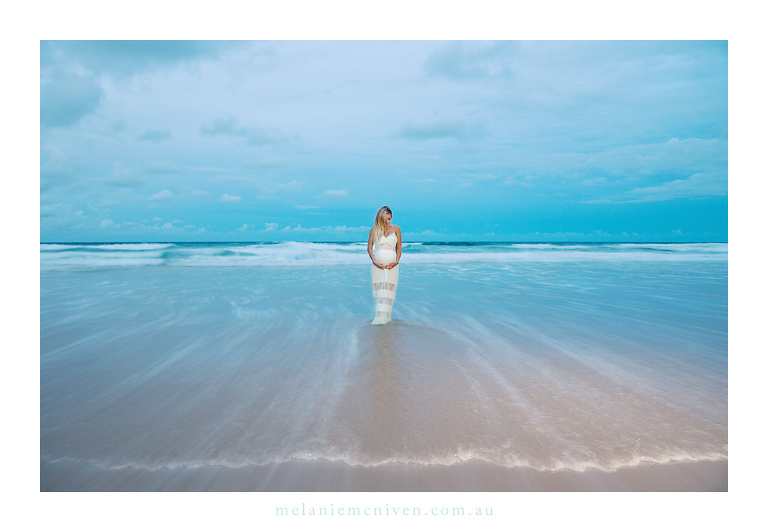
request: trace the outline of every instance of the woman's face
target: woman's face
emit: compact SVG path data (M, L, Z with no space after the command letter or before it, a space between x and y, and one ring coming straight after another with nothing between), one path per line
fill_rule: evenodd
M387 226L391 225L392 215L391 213L387 213L384 218Z

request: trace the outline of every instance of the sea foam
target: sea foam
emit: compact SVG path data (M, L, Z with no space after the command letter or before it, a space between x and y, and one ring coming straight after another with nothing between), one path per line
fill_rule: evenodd
M40 262L42 270L56 270L98 268L110 267L114 268L160 266L203 267L304 267L358 265L370 264L365 243L270 242L266 243L137 243L87 244L45 243L40 245ZM405 268L410 264L448 264L455 265L491 264L609 262L727 262L727 243L684 244L647 243L641 244L469 243L407 243L403 245L401 263Z

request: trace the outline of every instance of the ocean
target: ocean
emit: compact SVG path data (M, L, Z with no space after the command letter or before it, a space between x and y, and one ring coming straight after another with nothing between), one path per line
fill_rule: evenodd
M352 467L376 468L393 464L441 467L475 460L503 468L553 472L616 471L641 465L728 460L728 244L722 243L681 244L499 243L405 243L391 323L374 327L369 261L365 243L257 243L40 243L40 402L41 489L84 489L82 484L46 472L66 463L94 471L152 471L228 470L287 463L331 462ZM173 489L173 482L155 489Z

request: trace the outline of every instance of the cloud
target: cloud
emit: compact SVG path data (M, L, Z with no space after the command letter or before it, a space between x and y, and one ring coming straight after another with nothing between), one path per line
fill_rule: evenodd
M500 184L500 186L506 186L515 185L527 187L531 187L535 186L540 179L540 176L532 175L526 175L521 177L510 176L505 178Z
M171 137L171 134L169 129L158 130L149 128L143 133L137 137L137 140L143 141L147 141L155 143L172 138Z
M123 188L128 188L145 185L146 183L145 179L134 169L126 166L121 162L117 162L113 166L111 173L106 180L107 184Z
M344 189L341 189L337 190L327 190L323 192L322 197L347 197L348 195L346 190Z
M724 173L714 172L695 173L688 178L669 181L657 186L637 188L630 191L629 196L638 196L638 198L630 201L661 201L682 198L692 198L718 196L727 196L727 177Z
M116 78L124 78L161 68L165 68L202 59L215 59L228 50L241 47L245 44L237 41L181 41L173 40L151 41L132 40L130 41L109 40L105 41L40 41L41 68L48 68L62 63L83 68L98 74L106 73Z
M514 52L519 49L520 43L507 41L493 43L465 41L454 41L446 44L431 54L425 61L423 65L424 72L431 76L442 77L457 80L476 78L485 78L511 75L514 71Z
M230 172L230 170L223 168L210 166L204 167L187 166L186 169L193 172L203 174L226 174Z
M100 223L100 227L105 228L113 228L118 229L122 226L118 223L117 225L113 220L109 219L103 219Z
M240 227L235 229L235 231L240 232L245 232L251 229L253 229L253 227L251 224L250 226L247 224L242 224L244 225Z
M371 228L367 226L350 227L344 226L337 226L332 228L333 231L338 232L368 232ZM322 230L327 230L332 229L329 227L319 228Z
M40 125L50 127L68 127L76 124L84 117L95 111L104 97L104 92L101 86L92 76L79 74L61 69L55 69L49 74L49 78L40 85Z
M230 194L225 193L220 197L220 201L223 202L240 202L241 200L241 196L230 195Z
M337 226L305 227L298 223L296 227L286 226L279 231L306 232L317 234L318 233L336 234L341 233L350 233L367 234L371 227L362 225L357 227ZM272 231L279 228L279 224L275 223L267 223L265 231Z
M355 204L373 195L409 189L399 208L431 213L460 205L479 221L454 227L481 235L493 230L502 239L512 227L522 233L531 230L589 230L574 213L605 213L606 219L625 211L581 204L592 200L607 204L703 196L702 190L713 190L715 206L727 191L727 41L713 54L706 43L576 42L367 42L360 47L341 42L250 42L241 53L221 45L166 47L163 43L53 42L40 42L41 136L40 184L45 203L70 202L97 232L102 218L126 224L159 213L207 227L212 239L235 233L231 213L254 201L268 209L264 214L280 221L271 236L284 226L356 223ZM96 97L63 122L75 126L53 127L43 108L64 109L50 98L78 102L53 90L55 85L92 87ZM531 209L531 217L515 216L502 228L484 226L508 205L517 210ZM160 186L176 188L169 202L148 201ZM85 207L113 197L122 204L97 211ZM236 204L224 201L221 190L230 190L247 199ZM300 134L306 150L278 144ZM687 202L665 206L664 213L686 213ZM41 154L45 144L64 152L66 159ZM183 207L186 198L199 209L166 212L170 204ZM267 61L253 59L266 47L277 53ZM47 216L40 234L52 234L49 224L57 217ZM540 205L563 206L556 216ZM426 223L417 229L443 230ZM264 231L263 218L251 221ZM720 175L709 181L696 175ZM393 184L382 191L383 179Z
M165 174L176 173L180 170L177 165L171 162L167 161L157 161L152 163L145 167L144 172L152 174Z
M658 201L676 198L727 194L727 140L692 138L681 140L674 138L662 142L625 145L587 152L536 153L530 150L519 150L507 161L497 163L498 172L506 174L501 185L532 186L566 192L575 200L579 194L581 203L601 203L631 201ZM696 174L709 176L690 180Z
M274 199L274 195L279 191L283 191L291 193L299 193L307 182L294 179L287 183L277 180L254 176L248 176L224 174L215 177L217 181L229 183L247 184L249 186L254 186L258 187L261 193Z
M41 160L40 173L40 188L41 192L45 192L49 190L53 187L63 185L72 182L73 178L74 169L67 159L62 151L47 145L42 145L40 151Z
M275 157L266 157L254 162L246 160L244 164L246 167L253 168L268 169L283 168L288 166L289 162L283 158Z
M166 201L171 199L173 195L171 191L167 189L166 189L154 194L150 197L150 201Z
M112 129L113 133L118 134L123 132L127 130L127 126L125 120L121 118L120 118L113 124Z
M602 185L606 183L606 178L604 177L595 177L597 178L586 179L582 181L581 180L581 184L585 186L592 187L599 185Z
M401 127L397 135L399 138L415 140L444 139L452 139L462 141L477 139L487 136L487 131L481 122L461 119L439 118L416 122L410 122Z
M83 210L75 211L73 206L68 203L57 203L53 204L40 204L40 217L46 219L46 224L55 223L53 224L71 226L76 223L83 214Z
M243 126L239 126L237 120L232 117L220 117L213 120L210 125L205 124L200 127L200 133L205 136L230 136L239 137L245 139L247 144L255 146L273 144L280 144L288 142L288 138L283 135L276 130L268 131L256 126L249 127Z
M292 193L296 193L301 192L306 182L293 179L287 183L269 181L271 182L262 181L258 185L262 193L273 193L280 190Z
M695 168L699 169L725 166L727 159L727 141L719 139L707 139L693 138L682 140L673 138L668 141L650 144L636 144L623 146L593 153L567 154L553 155L550 159L557 165L576 167L580 169L589 168L621 176L635 176L656 174L660 172L685 171Z

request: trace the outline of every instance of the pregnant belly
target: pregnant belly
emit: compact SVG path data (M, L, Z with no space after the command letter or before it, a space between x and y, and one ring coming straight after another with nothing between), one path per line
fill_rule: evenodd
M385 265L390 264L396 261L396 252L393 250L378 250L374 252L374 256L378 262Z

